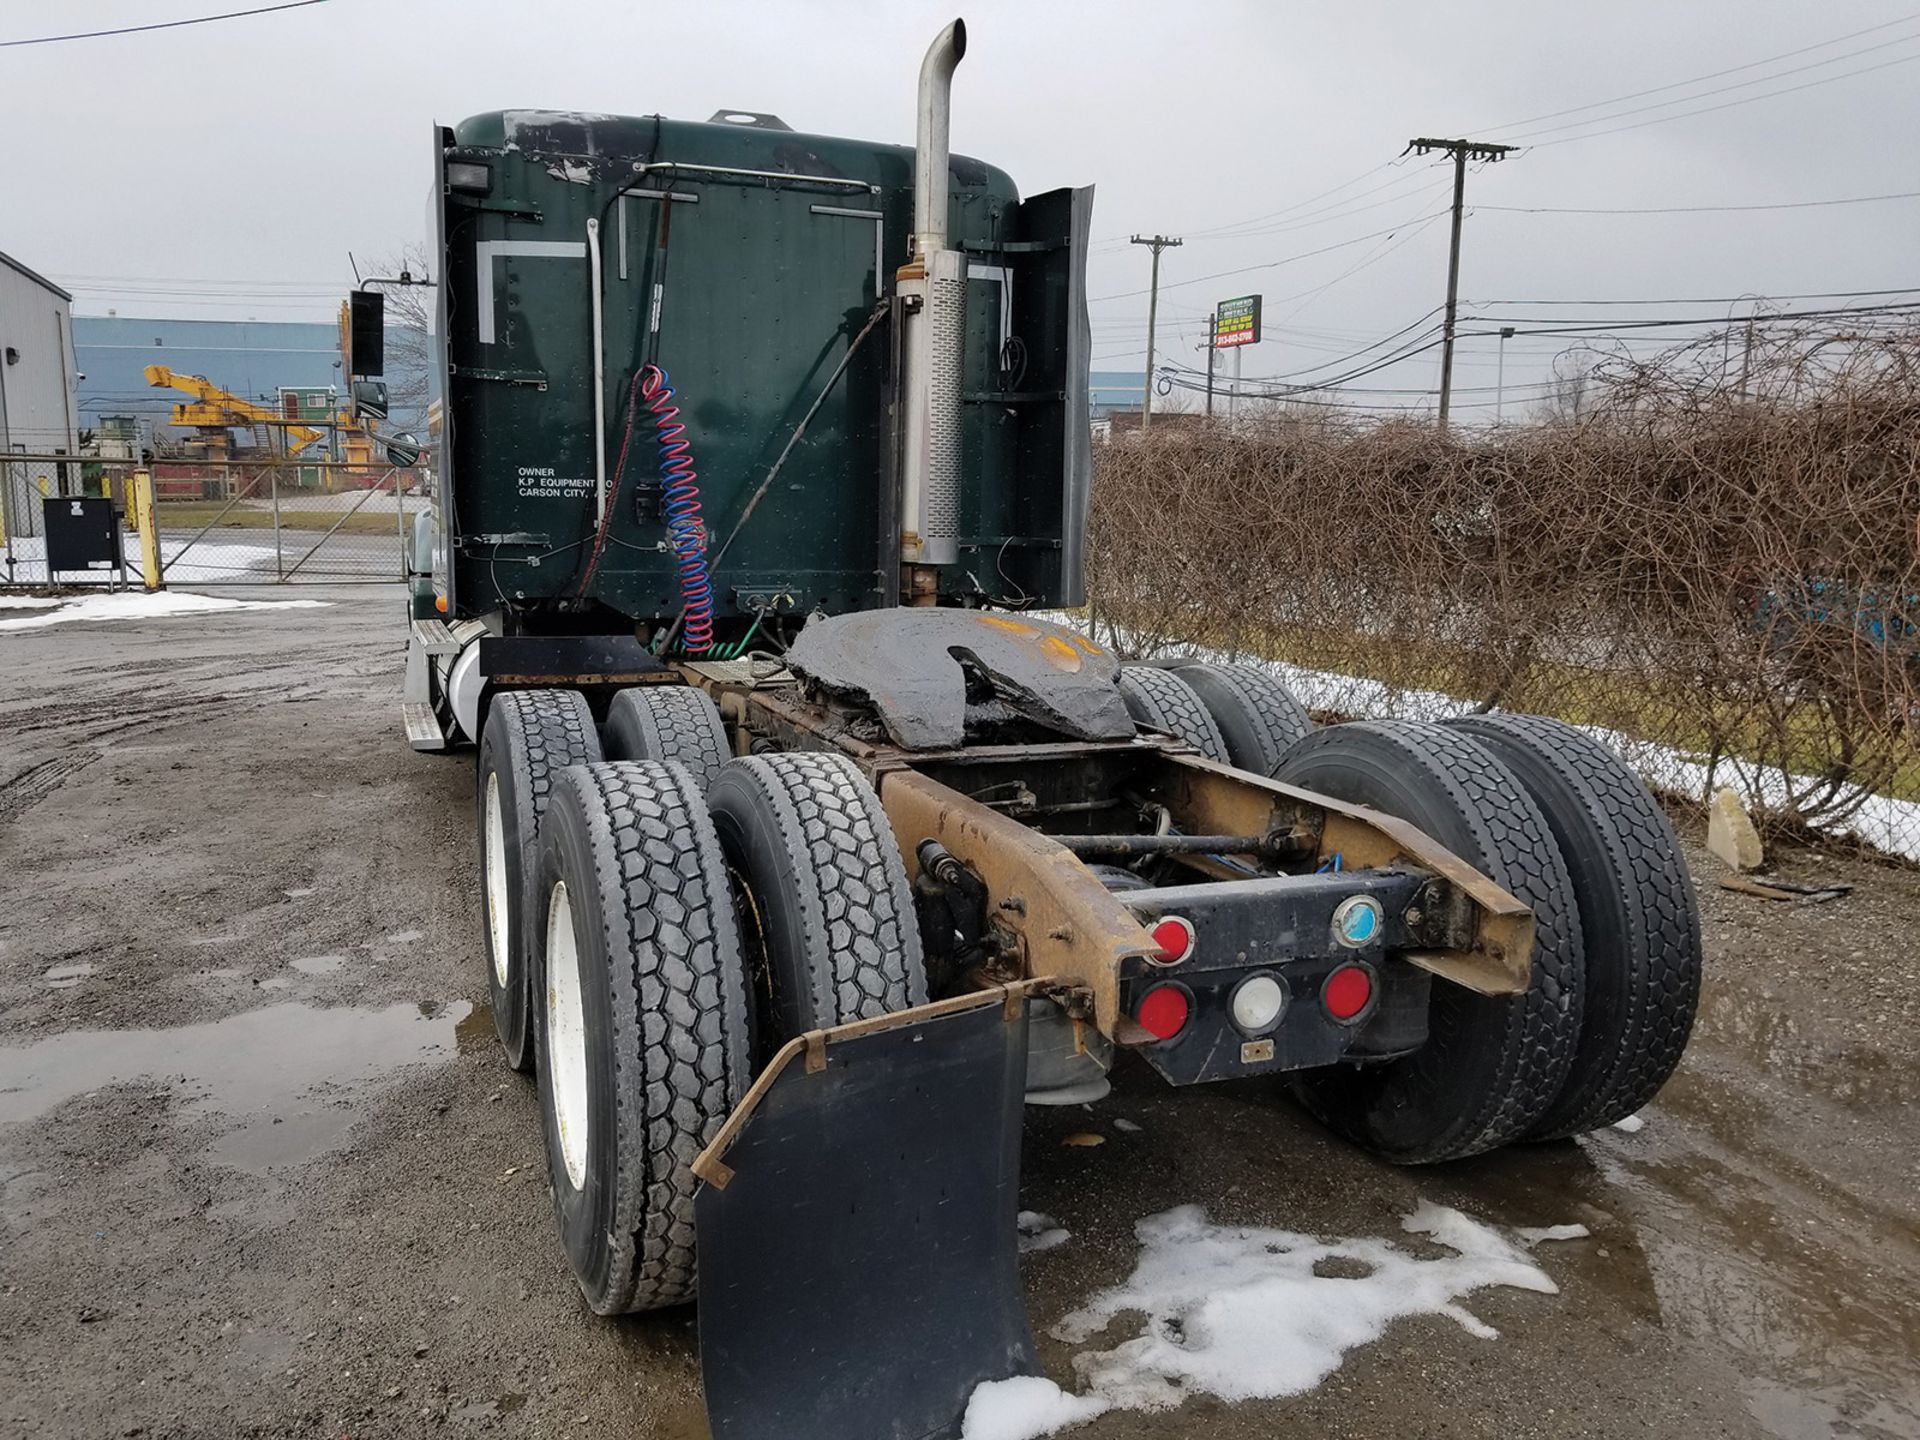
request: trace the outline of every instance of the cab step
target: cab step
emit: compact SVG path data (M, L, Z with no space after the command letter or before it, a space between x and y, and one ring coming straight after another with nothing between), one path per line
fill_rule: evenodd
M403 722L409 744L417 751L441 751L448 748L448 742L431 704L424 702L409 702L402 705Z
M426 655L433 656L457 654L462 647L444 622L433 618L423 618L412 621L412 637Z

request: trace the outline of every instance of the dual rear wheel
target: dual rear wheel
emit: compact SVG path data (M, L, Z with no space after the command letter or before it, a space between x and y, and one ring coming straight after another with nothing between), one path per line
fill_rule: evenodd
M1699 920L1691 879L1671 827L1646 787L1614 753L1575 727L1540 716L1470 715L1443 723L1367 722L1315 729L1301 704L1270 671L1257 666L1179 662L1123 667L1118 684L1137 724L1171 734L1210 759L1407 819L1527 903L1536 915L1529 988L1521 996L1485 997L1446 983L1432 987L1427 1044L1412 1056L1303 1075L1293 1085L1307 1107L1331 1127L1388 1157L1403 1162L1451 1160L1517 1141L1562 1138L1599 1128L1632 1114L1655 1095L1679 1063L1697 1008L1701 969Z
M517 1067L537 1066L554 1200L569 1258L591 1307L604 1314L683 1302L694 1290L692 1162L744 1094L758 1063L794 1034L905 1008L928 998L920 940L899 849L872 787L847 758L808 751L725 759L725 727L700 691L664 688L623 693L608 720L605 763L583 698L569 692L521 692L496 699L481 746L479 798L490 976L503 1046ZM1303 1103L1334 1130L1404 1164L1460 1158L1518 1140L1556 1138L1603 1126L1638 1110L1672 1074L1689 1032L1699 989L1699 925L1685 863L1660 808L1612 753L1572 727L1532 717L1470 717L1444 725L1374 721L1300 732L1268 767L1288 712L1245 674L1163 672L1137 689L1165 708L1189 695L1245 723L1212 725L1214 737L1293 785L1404 817L1532 906L1537 924L1529 987L1523 995L1484 997L1447 983L1433 986L1426 1046L1396 1059L1308 1073L1294 1083Z
M1305 1106L1331 1127L1393 1160L1413 1163L1461 1158L1516 1141L1564 1138L1608 1125L1637 1111L1662 1088L1681 1058L1697 1007L1701 970L1700 924L1692 884L1674 833L1654 798L1613 752L1573 726L1542 717L1489 715L1444 722L1367 722L1324 728L1295 747L1276 773L1280 780L1407 819L1532 907L1537 929L1527 992L1484 997L1452 984L1433 985L1426 1046L1396 1060L1308 1073L1294 1085Z
M597 755L549 777L527 903L531 1045L509 1059L536 1057L550 1176L563 1243L587 1302L602 1315L691 1300L695 1285L692 1163L743 1096L760 1061L794 1035L919 1004L927 998L920 942L902 859L877 797L851 760L824 753L771 754L707 764L726 732L701 692L662 687L621 693L608 720L606 749L632 758L600 762Z

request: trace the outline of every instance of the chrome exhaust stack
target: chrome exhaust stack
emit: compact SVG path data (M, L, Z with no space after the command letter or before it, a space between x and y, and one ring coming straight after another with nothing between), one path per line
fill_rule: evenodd
M955 564L958 559L961 405L966 288L966 256L948 245L950 95L952 74L966 51L965 21L956 19L932 42L921 67L918 98L913 256L895 276L904 319L903 352L905 359L900 558L907 569L904 580L911 603L931 604L937 596L937 575L924 568Z

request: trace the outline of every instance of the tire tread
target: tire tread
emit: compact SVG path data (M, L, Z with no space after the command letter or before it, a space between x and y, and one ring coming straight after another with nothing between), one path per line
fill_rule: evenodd
M1285 779L1318 752L1343 746L1357 733L1448 794L1482 851L1480 869L1532 906L1536 931L1530 987L1523 996L1502 997L1495 1073L1461 1078L1470 1099L1448 1129L1389 1157L1404 1163L1430 1163L1483 1153L1520 1139L1547 1111L1565 1083L1578 1042L1584 974L1584 941L1566 867L1541 811L1499 759L1464 734L1426 723L1388 720L1322 728L1295 748L1281 774ZM1448 1028L1496 1013L1494 1007L1435 1003L1428 1044L1456 1047L1466 1043ZM1354 1139L1370 1144L1363 1115L1342 1115L1313 1095L1314 1081L1303 1083L1310 1109ZM1295 782L1313 789L1309 775ZM1407 1066L1416 1056L1387 1066Z
M614 1004L613 1064L618 1136L641 1144L642 1162L617 1200L607 1292L593 1301L602 1313L652 1309L693 1299L696 1279L693 1160L718 1130L749 1084L744 984L740 983L737 934L718 843L695 777L683 766L659 762L606 762L570 768L563 777L584 817L596 874Z
M809 977L813 1020L821 1026L846 1023L925 1003L927 996L925 969L911 891L889 822L874 790L849 758L832 753L796 751L752 756L731 761L726 773L756 790L800 876L806 930L825 941L812 957Z
M1223 764L1230 763L1225 741L1209 710L1190 684L1172 671L1145 665L1122 666L1117 681L1129 711L1137 723L1171 733L1209 758Z
M1609 957L1597 947L1598 927L1589 925L1589 969L1608 961L1625 994L1623 1004L1602 1028L1592 1007L1573 1070L1561 1095L1530 1137L1552 1140L1600 1128L1634 1113L1659 1091L1679 1063L1691 1033L1701 983L1701 935L1697 901L1686 862L1669 821L1655 799L1615 754L1575 727L1543 716L1499 714L1464 718L1448 723L1498 752L1502 744L1525 748L1580 802L1581 819L1593 829L1616 881L1613 894L1592 903L1616 902L1623 946Z
M1235 766L1266 776L1271 776L1291 749L1315 728L1303 705L1279 680L1257 666L1194 662L1176 667L1175 674L1192 686L1213 717ZM1247 754L1235 754L1232 739L1236 727L1220 715L1220 706L1231 705L1246 729L1252 748ZM1208 689L1221 691L1217 701Z

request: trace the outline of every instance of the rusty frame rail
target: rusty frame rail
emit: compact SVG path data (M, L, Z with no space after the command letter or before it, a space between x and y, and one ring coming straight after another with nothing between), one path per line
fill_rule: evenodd
M971 747L961 751L910 752L856 731L847 718L783 689L744 690L707 682L731 702L723 708L743 739L750 732L770 734L791 747L838 750L856 761L873 781L899 842L910 880L918 875L917 845L934 838L978 875L986 886L995 926L1013 938L1025 976L1086 991L1098 1030L1117 1040L1127 1024L1120 1005L1123 964L1155 949L1150 934L1062 839L1057 839L918 770L954 760L1035 765L1107 752L1149 759L1137 788L1138 800L1164 806L1183 833L1267 837L1274 852L1323 863L1338 856L1348 869L1408 865L1441 880L1461 919L1445 943L1401 953L1409 962L1461 987L1486 995L1524 993L1529 983L1535 921L1529 906L1407 821L1207 760L1176 741L1152 736L1126 741Z

